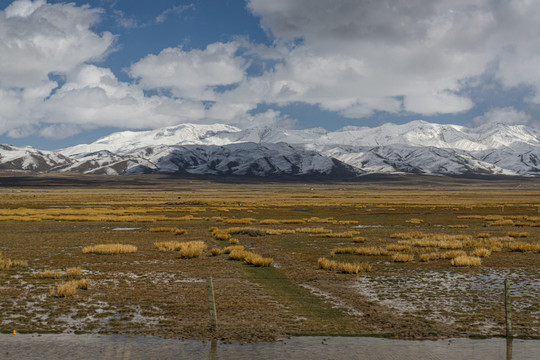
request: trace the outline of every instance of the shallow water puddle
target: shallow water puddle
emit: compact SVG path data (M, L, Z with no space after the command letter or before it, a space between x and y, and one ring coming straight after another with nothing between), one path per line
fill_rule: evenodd
M460 359L478 360L482 359L501 360L537 360L540 355L540 340L514 340L508 342L504 339L473 340L469 339L450 339L434 341L410 341L373 338L337 337L298 337L285 339L275 342L248 344L224 344L215 342L185 341L146 336L104 335L81 335L61 334L31 335L11 335L1 334L0 339L2 346L0 356L6 359L18 360L49 359L67 358L80 359L174 359L182 358L195 359L302 359L310 358L323 359L376 359L380 360L439 359L449 360Z

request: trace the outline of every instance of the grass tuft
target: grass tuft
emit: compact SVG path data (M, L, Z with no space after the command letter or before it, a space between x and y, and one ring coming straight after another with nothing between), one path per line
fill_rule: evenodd
M139 249L136 246L123 244L98 244L100 245L87 246L82 249L83 254L84 253L107 254L133 253Z

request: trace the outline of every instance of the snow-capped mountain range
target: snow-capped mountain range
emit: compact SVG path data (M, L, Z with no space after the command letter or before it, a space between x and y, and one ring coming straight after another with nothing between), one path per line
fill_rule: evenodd
M316 175L345 177L374 173L410 173L432 175L505 175L540 176L540 131L523 125L488 124L475 128L453 125L432 124L422 121L414 121L403 125L387 124L374 128L349 126L336 131L330 131L320 128L297 130L270 127L242 129L222 124L207 125L185 124L148 131L127 131L114 133L89 144L83 144L56 151L42 151L29 147L0 146L0 169L45 172L76 172L100 174L181 173L208 175L246 175L251 176Z

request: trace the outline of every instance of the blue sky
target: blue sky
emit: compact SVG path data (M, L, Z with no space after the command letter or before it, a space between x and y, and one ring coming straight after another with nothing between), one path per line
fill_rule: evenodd
M93 1L0 0L0 143L32 146L43 149L54 149L93 141L114 131L150 129L182 123L226 123L240 127L275 126L306 128L319 126L333 130L349 125L374 126L389 122L402 123L419 119L433 122L477 126L494 121L539 127L540 83L540 2L521 0L381 0L376 2L352 0L229 0L170 1L97 0Z

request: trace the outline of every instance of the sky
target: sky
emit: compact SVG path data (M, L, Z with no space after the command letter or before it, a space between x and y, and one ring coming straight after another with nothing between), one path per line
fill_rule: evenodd
M109 0L64 1L50 0L0 0L0 143L54 149L90 142L115 131L152 129L184 123L224 123L240 127L275 126L290 128L323 127L331 131L347 126L375 126L390 122L400 124L415 120L477 127L489 123L525 124L540 129L540 0L157 0L153 1Z

